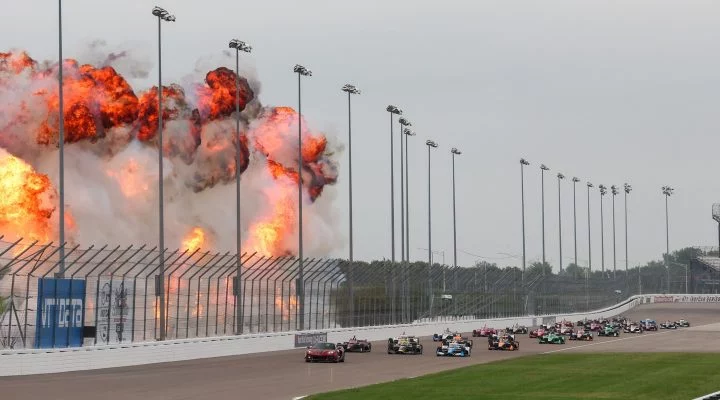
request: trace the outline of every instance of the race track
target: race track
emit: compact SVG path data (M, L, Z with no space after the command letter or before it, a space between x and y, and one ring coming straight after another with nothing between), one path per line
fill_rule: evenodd
M471 358L436 357L434 353L435 344L428 338L424 338L425 354L418 356L388 355L385 350L386 341L373 342L373 351L369 353L348 353L346 363L336 364L305 363L303 359L304 349L180 362L57 374L9 377L0 378L0 397L10 399L35 399L43 398L77 400L141 399L146 400L170 399L207 400L244 399L288 400L298 396L416 376L469 365L489 362L528 355L561 351L574 352L659 352L685 351L720 352L720 304L649 304L635 309L625 315L634 320L649 318L658 321L686 319L692 324L690 328L633 335L624 333L618 338L597 338L592 342L568 342L564 345L542 345L524 335L518 335L521 350L513 352L487 351L485 338L475 338L476 347ZM451 322L447 327L453 329Z

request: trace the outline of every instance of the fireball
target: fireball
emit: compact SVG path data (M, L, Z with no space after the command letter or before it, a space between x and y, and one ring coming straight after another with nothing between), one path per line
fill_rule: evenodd
M47 175L38 173L26 162L1 150L0 155L0 229L3 233L8 232L27 239L48 242L51 238L50 219L55 209L55 199L56 193Z
M194 227L191 231L185 238L182 243L182 250L186 250L191 253L202 248L204 246L206 238L206 233L202 228L198 227Z

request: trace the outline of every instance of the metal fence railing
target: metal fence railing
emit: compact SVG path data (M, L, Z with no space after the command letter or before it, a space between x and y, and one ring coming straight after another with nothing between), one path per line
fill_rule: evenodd
M59 247L50 244L2 241L0 236L0 348L67 347L148 341L160 339L160 306L165 308L166 339L209 337L249 333L275 332L408 323L423 320L448 320L505 317L586 311L611 305L632 294L667 292L669 276L671 292L684 293L689 278L691 292L711 290L699 284L707 272L699 263L689 269L673 266L668 273L634 269L612 273L573 271L553 274L530 268L524 273L518 268L475 267L465 268L418 262L406 263L383 261L350 263L336 259L304 259L301 270L299 260L293 257L263 257L256 254L243 254L239 284L236 283L237 259L236 254L194 250L165 251L164 287L159 286L159 251L145 246L65 247L63 260ZM165 303L160 303L160 291L165 292Z

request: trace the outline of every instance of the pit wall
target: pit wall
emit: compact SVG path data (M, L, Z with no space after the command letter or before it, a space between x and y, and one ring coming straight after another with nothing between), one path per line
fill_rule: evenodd
M119 367L227 356L295 349L295 332L252 334L211 338L192 339L60 349L42 349L0 350L0 376L27 375ZM382 340L405 333L418 336L427 336L449 329L454 331L467 332L486 326L500 329L517 324L530 327L565 320L575 321L587 318L592 319L619 315L644 303L720 303L720 295L661 295L651 294L631 297L616 305L607 308L586 313L580 313L480 320L438 321L399 325L332 329L317 331L303 331L302 333L326 333L329 342L344 342L354 335L361 339Z

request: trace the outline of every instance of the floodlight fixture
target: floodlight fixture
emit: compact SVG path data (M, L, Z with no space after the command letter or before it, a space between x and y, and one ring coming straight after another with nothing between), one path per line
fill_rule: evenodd
M386 111L390 112L390 113L398 115L402 115L402 110L397 107L392 105L388 105L386 109Z
M667 196L671 196L673 194L674 190L675 189L669 186L663 186L662 189L662 193Z
M531 164L526 160L527 159L522 158L520 160L520 164L526 166Z
M229 48L235 49L238 51L246 52L247 53L251 53L253 47L244 42L237 39L232 39L229 43Z
M403 131L404 134L408 136L414 136L417 134L412 130L408 129L410 128L405 128Z
M632 186L630 184L626 183L623 184L625 185L623 185L625 193L629 194L632 190Z
M426 145L430 147L437 148L438 146L438 144L432 140L428 139L426 142Z
M156 16L165 21L172 22L176 20L175 16L170 14L168 11L160 7L155 6L152 11L152 15Z
M451 151L451 153L458 155L462 154L463 153L456 148L452 148Z
M611 192L613 196L617 195L619 192L618 187L616 185L612 185L611 188Z
M576 183L581 181L580 180L580 179L576 177L573 177L572 180L572 182Z
M551 169L544 164L541 164L540 169L543 170L549 170Z
M302 65L296 64L294 67L293 72L297 73L303 76L312 76L312 72Z
M341 90L350 94L361 94L361 91L351 84L347 84L343 86Z
M600 184L598 187L600 191L601 196L604 196L607 192L607 188L604 184Z
M399 120L399 123L404 126L412 126L412 123L410 121L403 117L402 116Z
M564 179L565 177L565 175L561 173L558 173L557 176L558 179Z

